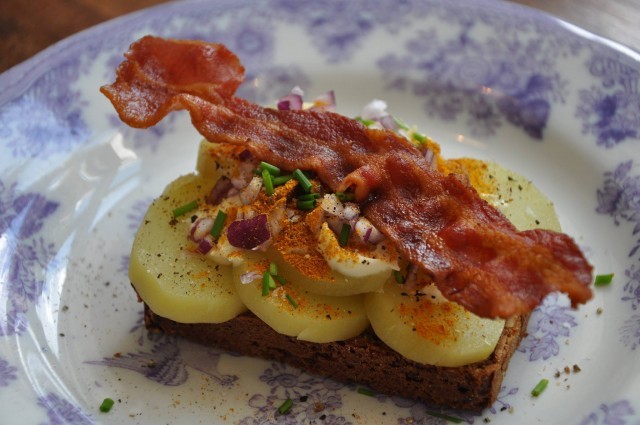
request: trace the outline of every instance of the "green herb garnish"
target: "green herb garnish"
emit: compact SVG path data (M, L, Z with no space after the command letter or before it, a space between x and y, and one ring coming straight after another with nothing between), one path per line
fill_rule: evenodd
M374 396L375 394L373 391L367 388L360 387L357 391L360 394L370 396Z
M272 276L267 269L263 272L262 289L262 296L268 296L270 293L271 289L275 289L275 282Z
M354 201L355 199L355 194L350 192L349 193L341 192L336 192L335 194L338 200L342 201L340 202L345 202Z
M220 210L219 210L214 220L214 221L210 234L213 237L217 240L219 237L221 233L225 223L227 216L227 215L224 211Z
M310 199L308 200L298 200L296 204L297 209L302 210L312 210L316 205L316 200L314 199Z
M597 286L605 286L610 285L614 276L614 272L609 274L604 274L596 275L594 285Z
M286 174L288 175L273 176L272 181L274 186L279 186L284 184L293 178L294 177L290 174Z
M99 408L100 411L104 413L105 413L109 412L112 408L114 404L114 400L110 398L105 398Z
M343 247L347 246L349 236L351 231L351 227L349 224L345 223L342 226L338 241L340 246Z
M302 189L306 192L310 192L313 186L312 184L307 177L300 169L296 169L293 173L293 178L295 178L299 183Z
M273 262L270 262L269 269L269 273L274 276L278 275L278 271L277 264Z
M185 214L197 208L198 204L197 200L194 200L177 208L173 210L173 217L176 218Z
M287 299L294 308L298 308L298 304L297 303L290 294L287 293L286 296Z
M422 144L426 142L427 141L427 137L426 136L419 133L412 133L412 138L413 138L417 141Z
M260 169L264 171L268 171L272 176L279 176L281 172L281 171L278 167L263 161L259 164Z
M404 278L399 270L394 270L393 273L395 279L397 283L403 284L405 282Z
M274 187L272 179L272 176L268 170L264 169L263 171L262 169L262 177L265 188L265 193L269 196L273 195L274 191Z
M354 118L357 121L361 123L367 127L369 127L375 123L375 121L374 120L364 119L362 117L358 116Z
M279 406L277 410L279 411L277 412L283 415L285 414L292 408L293 404L293 400L289 398Z
M531 392L532 397L537 397L545 390L547 386L549 381L546 379L541 379L537 385L535 386Z
M430 411L425 412L431 416L447 420L448 421L454 423L462 423L462 419L438 412Z

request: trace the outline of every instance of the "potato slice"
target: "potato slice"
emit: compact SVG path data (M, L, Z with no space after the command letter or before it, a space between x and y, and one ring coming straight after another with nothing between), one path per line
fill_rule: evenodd
M269 268L269 261L264 256L254 253L246 256L244 263L235 267L233 272L236 291L246 306L263 321L279 333L290 336L294 336L301 340L322 343L347 339L358 335L366 329L369 323L365 312L362 296L334 297L323 295L312 294L304 290L292 279L280 269L277 274L284 276L287 281L285 285L277 284L276 288L271 290L268 295L263 296L263 272ZM250 282L242 283L242 276Z
M502 332L504 321L480 318L468 312L458 305L447 301L436 295L430 297L429 293L437 293L436 287L427 287L415 292L408 293L402 285L389 278L382 293L365 294L365 305L372 327L380 339L404 356L421 363L443 366L458 366L486 359L493 351ZM488 163L486 167L477 167L477 160L473 169L484 169L485 184L477 187L482 196L498 208L521 230L539 227L555 230L559 230L559 223L551 201L526 179L494 163Z
M135 238L132 249L129 272L130 280L140 296L155 313L181 323L218 323L227 321L247 309L234 291L231 266L219 266L210 257L194 252L195 246L187 238L191 222L189 213L182 217L173 218L173 209L195 200L201 201L215 184L212 180L192 175L187 175L179 178L168 186L163 193L149 208Z

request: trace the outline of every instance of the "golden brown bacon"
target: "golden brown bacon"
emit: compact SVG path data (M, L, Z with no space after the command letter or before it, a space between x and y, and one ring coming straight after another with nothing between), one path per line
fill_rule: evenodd
M288 170L299 168L315 171L319 179L332 190L337 191L352 187L366 217L397 246L403 257L429 273L445 296L481 316L505 318L532 310L544 296L553 291L567 292L574 306L591 298L592 269L573 240L566 235L544 230L519 232L500 212L482 200L474 189L454 175L446 176L432 169L418 150L405 139L390 131L369 129L354 120L330 112L282 111L265 108L232 96L243 78L243 69L237 58L222 45L146 37L133 44L117 71L116 82L100 89L113 103L123 121L134 127L144 128L155 124L173 109L189 110L194 127L211 142L242 144L256 157Z

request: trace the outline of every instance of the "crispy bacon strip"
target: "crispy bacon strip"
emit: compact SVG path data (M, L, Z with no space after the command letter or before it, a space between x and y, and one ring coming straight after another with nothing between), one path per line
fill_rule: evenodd
M133 44L117 71L117 81L100 89L113 103L122 120L133 127L145 128L155 124L172 110L185 109L189 111L194 126L208 141L243 145L256 157L282 168L313 170L324 184L335 191L353 188L365 216L396 245L403 257L431 275L444 296L480 316L506 318L531 311L549 292L560 291L568 294L574 306L591 298L592 268L572 239L564 234L543 230L519 232L500 212L481 199L475 190L455 175L443 175L433 169L415 147L405 139L390 131L369 129L354 120L329 112L299 111L280 111L262 107L232 96L243 79L243 69L237 58L222 45L146 37Z

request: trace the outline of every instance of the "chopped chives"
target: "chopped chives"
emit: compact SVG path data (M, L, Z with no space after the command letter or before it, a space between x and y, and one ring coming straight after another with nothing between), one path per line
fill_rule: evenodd
M99 408L100 411L104 413L106 413L110 411L114 404L114 400L110 398L105 398Z
M342 226L338 241L340 246L343 247L347 246L349 236L351 231L351 227L349 224L345 223Z
M281 171L278 167L263 161L261 161L259 165L260 169L264 171L268 171L272 176L279 176L281 172Z
M313 209L316 205L316 200L314 199L311 199L307 200L298 200L296 204L296 207L301 210L309 210Z
M197 200L194 200L177 208L173 210L173 217L176 218L185 214L197 208L198 204Z
M271 275L268 270L263 271L262 290L262 296L268 296L270 292L271 289L270 285L271 287L270 281L274 281Z
M298 308L298 304L297 303L290 294L287 293L286 296L287 299L294 308Z
M265 188L265 193L269 196L273 195L274 191L274 187L271 175L268 170L267 171L266 169L262 171L262 176Z
M273 176L272 181L274 186L279 186L284 184L293 178L294 177L290 174L287 175Z
M220 210L219 210L214 220L214 221L210 234L213 237L217 240L219 237L221 233L225 223L227 216L227 215L224 211Z
M299 183L301 187L305 192L309 192L313 188L312 184L309 180L300 169L296 169L293 173L293 178L295 178Z
M369 396L374 396L375 394L373 391L367 388L360 387L357 391L360 395L361 394Z
M312 200L320 198L320 194L316 192L312 192L314 193L308 193L298 196L297 197L298 200L306 201L307 200Z
M531 392L532 397L537 397L545 390L547 386L549 381L546 379L541 379L539 383L535 386Z
M611 274L606 274L596 275L595 280L595 286L606 286L610 284L611 283L614 276L614 273L609 273Z
M401 284L404 283L404 278L399 270L394 270L393 273L396 282Z
M456 417L441 413L432 411L427 411L426 413L434 417L440 418L448 421L454 423L462 423L462 419Z
M409 128L404 122L399 119L395 117L393 117L393 118L395 122L398 127L404 130L409 130Z
M427 141L427 137L426 136L419 133L414 133L416 132L412 133L412 137L420 143L423 143Z
M350 192L349 193L341 192L336 192L335 194L338 199L343 202L355 201L355 194Z
M274 276L275 276L279 273L278 272L277 264L273 262L270 262L269 269L269 273Z
M293 400L289 398L287 398L287 400L280 405L277 410L279 411L277 412L283 415L287 413L291 408L293 405Z
M376 122L373 120L365 119L361 117L357 116L356 118L355 116L355 120L361 123L367 127L368 127L374 124Z
M280 284L284 286L287 282L285 278L282 276L278 274L277 274L273 276L275 280L277 280Z

